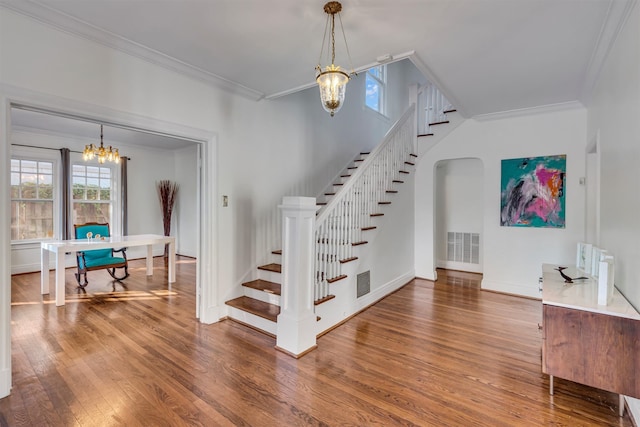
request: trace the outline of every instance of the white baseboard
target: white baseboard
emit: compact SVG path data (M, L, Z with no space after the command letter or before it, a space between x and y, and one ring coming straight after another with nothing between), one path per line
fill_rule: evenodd
M356 307L358 311L370 306L390 294L394 292L415 278L415 271L413 270L407 272L378 288L369 294L358 299Z
M3 398L9 395L11 390L11 369L3 369L0 373L0 398Z
M540 299L541 295L539 290L537 281L534 281L530 284L524 285L516 283L496 281L485 278L482 279L481 285L481 289L515 295Z
M437 268L441 268L460 271L476 273L483 273L481 265L477 264L464 263L460 262L456 262L444 260L438 260L436 264Z

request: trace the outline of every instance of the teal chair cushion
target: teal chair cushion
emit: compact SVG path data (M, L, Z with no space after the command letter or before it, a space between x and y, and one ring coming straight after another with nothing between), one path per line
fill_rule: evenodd
M116 265L124 263L126 259L119 257L114 257L109 255L111 254L110 249L108 256L97 258L89 258L88 256L90 252L99 252L97 251L93 251L85 252L85 257L86 265L81 265L80 268L105 267L111 265ZM80 264L82 264L82 259L80 259Z

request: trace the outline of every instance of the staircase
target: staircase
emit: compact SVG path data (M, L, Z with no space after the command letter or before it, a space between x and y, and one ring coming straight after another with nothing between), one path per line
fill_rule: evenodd
M392 203L394 195L400 191L407 175L412 172L417 160L416 131L416 109L413 104L389 131L382 142L371 153L363 152L356 156L340 175L338 180L328 187L316 201L319 208L316 216L315 237L315 266L313 295L318 330L309 333L320 334L344 320L344 316L331 309L319 310L328 302L336 298L331 288L351 279L355 284L355 268L350 265L357 265L359 251L366 250L370 234L380 226L384 216L384 207ZM277 318L280 312L280 302L282 277L281 251L277 250L271 253L272 263L257 267L257 279L242 284L243 296L227 301L231 319L275 337L277 333ZM443 120L441 115L431 126L446 125L446 111ZM455 111L451 107L440 104L444 109ZM426 120L435 120L431 114ZM322 311L324 318L317 316Z

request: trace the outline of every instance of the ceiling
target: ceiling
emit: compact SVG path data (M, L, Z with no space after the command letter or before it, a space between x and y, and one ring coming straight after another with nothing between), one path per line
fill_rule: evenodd
M363 69L376 64L376 58L391 54L395 59L408 58L449 97L450 101L467 117L575 101L587 102L605 56L634 0L343 0L342 20L354 68ZM323 8L325 0L45 0L0 0L0 4L77 34L93 39L254 99L278 97L313 85L326 18ZM336 63L349 67L341 34L336 31Z

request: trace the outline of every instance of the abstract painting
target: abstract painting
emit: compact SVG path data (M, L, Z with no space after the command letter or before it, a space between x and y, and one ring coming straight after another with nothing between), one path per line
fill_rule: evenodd
M556 156L548 156L502 160L501 191L501 215L500 220L501 226L563 228L565 227L565 191L566 155L558 155Z

